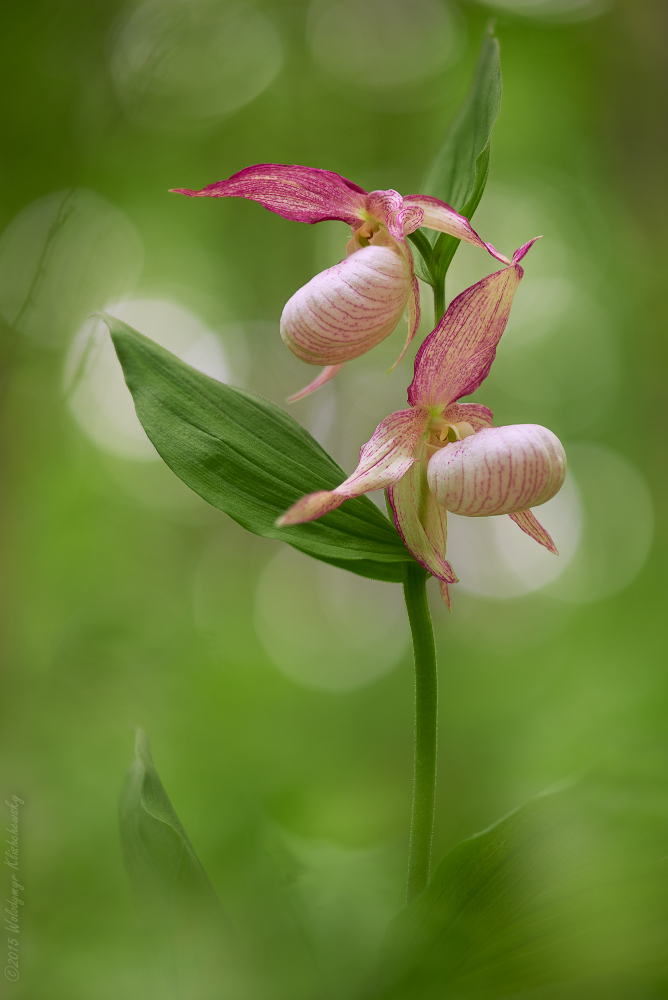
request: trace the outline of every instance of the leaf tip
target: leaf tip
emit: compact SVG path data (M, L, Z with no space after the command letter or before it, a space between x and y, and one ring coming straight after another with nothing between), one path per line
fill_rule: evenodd
M134 750L136 759L146 766L152 764L152 757L150 745L150 740L147 733L141 727L137 726L135 730Z

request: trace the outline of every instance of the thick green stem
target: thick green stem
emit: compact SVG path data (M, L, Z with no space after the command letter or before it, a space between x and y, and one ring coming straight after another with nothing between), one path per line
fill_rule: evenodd
M445 312L445 278L442 282L438 282L433 286L434 306L434 327L438 325Z
M404 567L403 583L405 600L412 634L415 668L415 748L413 801L409 851L407 897L409 902L426 888L429 878L434 819L437 737L437 677L435 644L426 591L427 574L419 565L407 563Z

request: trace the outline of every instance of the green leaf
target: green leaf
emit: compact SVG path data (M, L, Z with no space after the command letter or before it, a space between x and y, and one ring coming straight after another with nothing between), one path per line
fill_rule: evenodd
M539 796L487 830L456 846L438 866L427 890L396 919L389 932L381 965L383 979L380 1000L495 1000L536 989L530 996L556 998L603 998L642 995L616 991L621 981L641 982L659 975L668 961L668 947L663 929L668 917L668 886L665 851L667 825L665 811L635 809L634 788L598 787L589 781L575 783L562 791Z
M472 216L482 196L489 171L491 136L500 108L502 87L499 46L490 23L483 40L473 81L465 100L449 130L425 181L424 192L447 202L468 218Z
M138 730L135 743L135 760L128 774L120 802L120 828L123 857L135 897L140 907L162 912L164 916L182 911L183 907L203 909L204 913L223 913L221 904L167 795L153 764L148 738L142 730Z
M423 185L424 192L440 199L454 207L464 216L471 219L483 195L489 172L492 131L500 110L502 87L499 44L493 33L493 22L490 21L482 44L473 81L465 100L450 128ZM435 284L443 282L460 241L449 234L437 234L431 232L430 237L434 244L431 269Z
M135 760L128 774L120 802L120 827L122 854L140 919L137 940L147 978L147 997L164 999L195 996L231 1000L237 996L238 975L244 971L240 966L232 928L225 912L166 793L153 764L147 735L138 729L135 746ZM215 991L205 984L215 984Z
M313 522L289 527L276 527L276 518L307 492L335 489L347 476L302 426L277 406L249 392L219 382L199 372L113 316L102 315L109 329L141 422L159 454L180 479L203 498L255 534L284 541L310 556L370 578L401 583L403 563L412 559L395 527L366 496L347 501L341 508Z

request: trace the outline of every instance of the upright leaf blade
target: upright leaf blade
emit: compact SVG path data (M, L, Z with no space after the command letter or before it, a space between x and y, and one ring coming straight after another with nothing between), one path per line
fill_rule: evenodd
M135 760L127 777L120 803L120 829L123 858L140 918L139 943L142 947L143 963L147 977L146 997L163 1000L193 996L212 997L230 1000L238 995L239 977L245 973L238 960L231 927L223 908L167 795L153 764L147 735L139 729L136 736Z
M347 476L302 426L277 406L249 392L221 383L197 371L116 318L104 314L141 423L164 461L190 488L248 530L265 537L280 539L309 555L365 576L397 583L402 579L402 563L413 559L394 526L366 496L350 500L339 509L311 523L287 527L276 527L276 518L307 492L337 487Z
M500 110L502 86L499 45L490 25L483 40L473 81L465 100L451 126L426 178L424 191L450 204L467 217L471 218L482 196L489 171L490 149L492 132Z
M204 907L205 911L222 911L222 907L187 835L167 795L153 763L148 738L142 730L138 730L135 743L135 760L128 774L120 802L120 823L121 841L124 860L135 896L141 907L175 909L182 908L185 899L192 905Z
M466 98L452 124L427 176L424 186L425 193L435 196L456 208L460 213L470 219L473 215L483 195L489 172L492 131L500 110L502 86L498 40L493 35L493 25L491 21L482 44L473 81ZM445 280L446 273L461 241L446 233L437 235L432 232L433 250L431 270L436 287Z

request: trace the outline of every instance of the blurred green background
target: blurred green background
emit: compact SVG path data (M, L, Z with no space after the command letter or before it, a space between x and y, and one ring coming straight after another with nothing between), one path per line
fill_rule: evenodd
M173 187L199 188L256 162L300 163L335 170L366 188L416 193L470 79L485 23L496 14L504 77L503 109L493 139L491 179L473 225L506 254L539 232L496 365L477 397L494 408L496 423L544 422L565 441L573 475L545 519L563 553L559 564L505 520L452 524L452 561L461 578L449 617L432 593L440 662L440 742L436 856L555 782L607 761L657 815L668 814L665 538L665 460L668 9L663 0L499 0L494 4L437 0L315 0L311 3L155 0L128 6L108 0L39 0L5 7L0 65L3 92L0 227L3 597L2 797L21 796L23 907L21 980L6 985L7 996L43 1000L167 996L153 984L118 847L117 802L132 752L134 725L147 730L164 785L240 935L252 975L228 988L233 997L348 999L365 991L385 927L402 904L411 789L412 675L400 587L355 578L248 533L190 493L160 462L137 425L104 329L85 316L104 307L209 373L281 402L313 375L283 348L277 331L281 308L299 286L344 255L345 226L291 224L244 200L194 201L166 193ZM320 392L291 409L348 471L378 420L404 403L412 360L385 376L404 335L399 331ZM494 268L482 252L464 246L447 277L450 296ZM430 330L431 305L425 295L421 336Z

